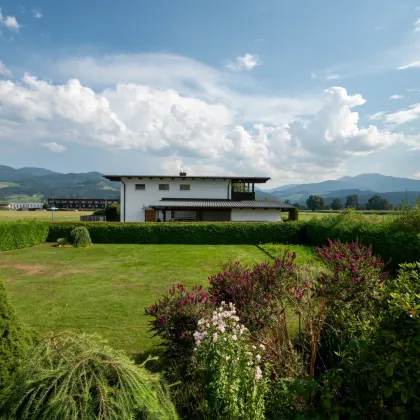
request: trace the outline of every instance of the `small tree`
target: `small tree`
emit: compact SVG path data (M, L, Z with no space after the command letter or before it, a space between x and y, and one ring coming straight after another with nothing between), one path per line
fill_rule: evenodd
M18 368L25 357L30 344L31 344L31 338L29 332L20 324L13 308L8 298L3 282L0 277L0 406L7 392L8 386L12 385Z
M390 209L391 206L386 199L377 194L368 199L368 203L366 205L366 209L369 210L386 210Z
M310 195L306 201L307 208L310 210L314 211L323 209L324 204L324 200L322 197L315 195Z
M332 210L342 210L344 206L340 198L336 198L332 201L331 206Z
M105 210L105 214L107 222L108 221L115 222L119 222L120 220L120 205L118 204L112 204L108 206L107 206Z
M43 205L43 209L46 210L49 208L49 203L48 202L44 202Z
M358 195L356 194L352 194L346 197L346 199L345 208L353 208L357 210L359 208L359 204Z
M92 243L89 232L86 227L82 226L81 226L74 228L71 232L71 240L74 247L87 247L91 245Z
M293 208L289 210L289 221L295 221L299 220L299 212L298 208L294 207Z

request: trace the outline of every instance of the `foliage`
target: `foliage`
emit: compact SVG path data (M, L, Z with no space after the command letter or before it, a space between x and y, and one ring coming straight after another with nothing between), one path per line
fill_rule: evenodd
M303 207L301 203L296 202L292 204L293 206L294 207L298 209L302 209L302 207Z
M223 302L235 304L237 313L243 323L252 331L264 328L270 321L272 317L279 309L275 295L278 282L290 278L294 268L295 253L291 254L286 250L282 258L278 258L271 263L267 262L259 265L256 265L251 269L238 262L226 264L222 269L222 272L210 277L210 284L209 293L218 306Z
M384 293L382 316L376 328L363 340L353 340L339 354L340 358L337 367L330 371L323 380L323 398L330 415L333 414L353 418L373 418L412 419L420 417L420 314L420 263L402 265L397 278L387 284Z
M297 207L293 207L293 209L289 210L289 221L295 221L299 220L299 209Z
M20 371L10 397L5 406L5 412L8 418L27 419L82 419L128 419L132 418L151 419L176 419L177 415L173 406L159 382L158 378L154 376L143 367L134 365L122 352L114 350L101 341L96 341L85 335L77 335L67 331L57 335L53 335L38 345L33 351L30 358Z
M336 198L332 201L331 205L331 209L336 210L342 210L344 206L340 198Z
M120 220L120 205L118 204L110 204L112 205L108 205L105 210L106 221L111 222L119 222Z
M71 237L71 243L72 243L74 247L87 247L91 245L92 243L89 232L86 227L82 226L81 226L73 228L70 235Z
M346 197L345 208L349 208L358 209L359 207L359 202L358 195L356 194L351 194Z
M43 209L46 210L49 208L49 204L46 200L43 204Z
M368 210L388 210L392 208L392 205L389 204L388 201L379 195L378 196L377 194L368 199L366 206L367 211Z
M46 242L49 231L48 224L44 222L30 221L20 221L18 222L0 222L0 251L6 251L16 249L29 247Z
M48 242L55 242L60 237L68 237L72 229L77 226L85 226L88 230L94 243L102 243L127 244L131 243L144 244L212 244L216 245L229 244L288 243L300 243L304 242L305 229L306 223L301 221L290 223L243 222L239 223L232 222L220 223L111 223L100 222L88 223L81 222L77 223L63 222L51 224L49 233Z
M239 323L239 319L236 315L235 306L230 303L228 307L223 302L220 307L214 311L212 316L205 317L199 321L198 329L194 334L196 345L195 358L205 391L208 405L208 417L222 419L239 419L260 420L264 419L264 395L266 391L266 379L260 366L261 358L261 352L265 350L262 344L258 349L252 345L248 330Z
M32 340L30 334L23 325L21 325L10 302L3 282L0 277L0 406L8 392L8 387L13 384L18 368L27 355L28 350Z
M63 247L65 245L69 244L69 242L67 238L58 238L57 241L57 247Z
M390 228L395 231L406 231L410 232L411 231L420 232L420 202L416 206L410 207L406 205L403 208L394 219L391 224Z
M314 211L323 209L324 205L324 200L322 197L314 195L310 195L306 201L307 208L310 210Z
M208 293L205 292L201 286L194 286L192 291L188 291L183 285L178 284L172 286L168 293L156 303L145 309L145 314L154 317L151 321L151 330L155 335L160 337L165 347L165 355L177 359L182 359L189 358L192 354L194 343L193 334L197 329L198 321L213 309L213 303Z

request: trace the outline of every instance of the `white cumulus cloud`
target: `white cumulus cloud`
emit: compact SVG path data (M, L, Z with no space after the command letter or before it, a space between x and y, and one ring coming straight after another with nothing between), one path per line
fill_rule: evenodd
M17 21L16 17L12 16L5 16L2 14L1 7L0 10L0 27L3 26L12 31L18 31L20 27L19 23Z
M385 121L390 124L397 125L405 124L411 122L420 118L420 103L416 103L418 104L414 104L407 108L396 112L387 114L385 117Z
M254 55L246 53L245 55L236 57L234 61L229 62L226 67L231 71L235 72L248 71L252 70L255 67L262 64L261 60L259 59L258 55Z
M46 143L41 143L41 147L42 146L46 148L53 152L63 152L67 150L67 148L63 145L61 145L55 142L50 142Z
M395 94L393 95L392 95L388 98L391 100L396 100L403 99L404 97L404 95L401 95Z

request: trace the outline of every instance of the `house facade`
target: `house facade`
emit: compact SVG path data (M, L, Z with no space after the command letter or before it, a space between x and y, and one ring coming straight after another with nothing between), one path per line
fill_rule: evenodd
M105 175L106 178L112 181L120 181L121 222L143 222L187 220L196 221L281 221L281 210L289 210L293 206L276 201L255 200L255 184L265 183L271 178L263 177L231 177L209 176L189 176L185 172L172 176L164 175Z

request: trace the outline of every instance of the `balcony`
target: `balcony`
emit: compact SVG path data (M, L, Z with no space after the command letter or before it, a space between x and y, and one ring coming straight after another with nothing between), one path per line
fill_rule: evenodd
M232 200L237 201L255 201L255 192L234 191L233 191L232 190L231 198Z

